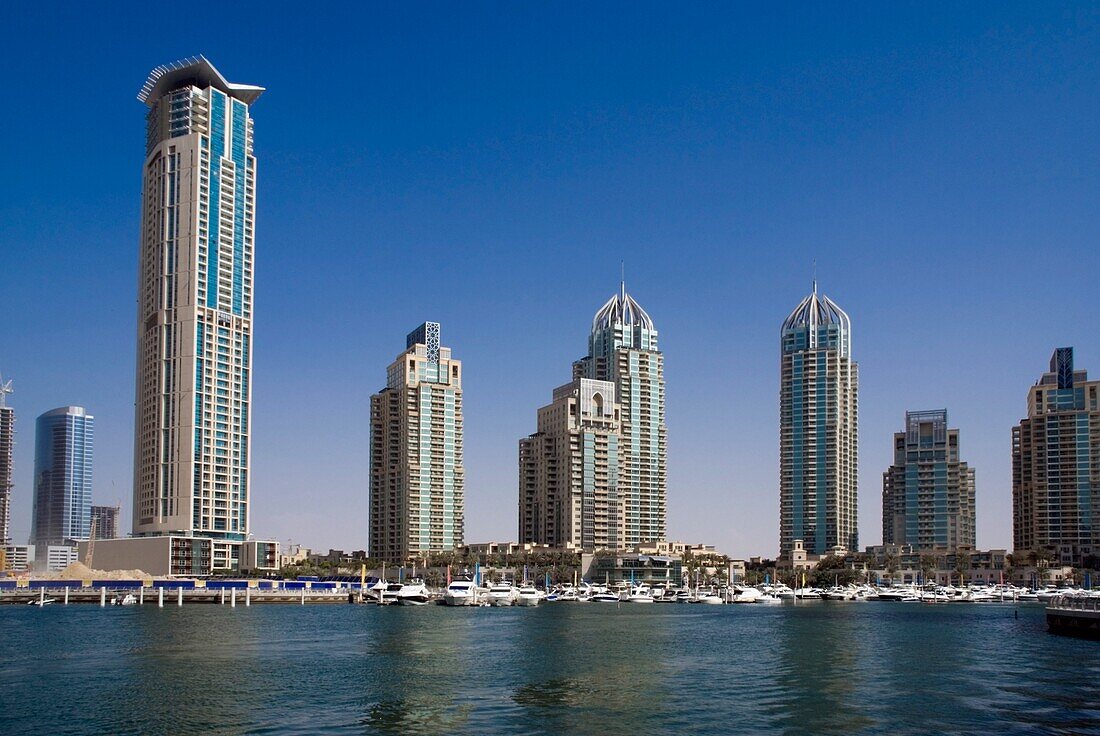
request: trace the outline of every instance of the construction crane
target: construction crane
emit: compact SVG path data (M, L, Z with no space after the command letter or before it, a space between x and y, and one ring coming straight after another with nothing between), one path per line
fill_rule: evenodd
M93 569L92 565L94 549L94 545L98 523L99 521L98 517L93 517L91 521L86 556L84 564L90 569Z

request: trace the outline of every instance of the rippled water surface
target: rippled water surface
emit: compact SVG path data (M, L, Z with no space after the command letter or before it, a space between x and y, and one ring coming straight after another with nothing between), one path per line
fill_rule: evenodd
M95 733L632 734L822 734L1027 733L1100 734L1100 643L1048 635L1041 606L808 602L778 607L751 606L552 604L533 609L467 609L316 605L138 607L101 609L93 606L0 607L0 733Z

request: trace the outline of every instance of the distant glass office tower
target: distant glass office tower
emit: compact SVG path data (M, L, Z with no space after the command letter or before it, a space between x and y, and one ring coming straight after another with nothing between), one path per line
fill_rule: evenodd
M905 431L894 435L894 464L883 474L883 544L911 545L920 550L955 550L962 546L975 548L975 471L960 459L959 430L948 428L946 409L905 413Z
M138 293L133 528L135 536L186 535L212 538L212 570L237 568L238 545L249 533L253 276L256 175L250 107L264 88L229 82L202 56L153 69L138 98L148 106Z
M812 292L790 314L781 328L780 446L780 555L789 555L795 540L803 539L804 547L810 554L826 554L835 546L858 550L857 521L857 413L858 367L851 357L851 324L848 315L830 299L818 292L815 280Z
M31 543L37 546L65 545L88 538L91 508L94 419L83 407L69 406L49 411L38 417L36 424L33 513Z
M552 403L538 410L538 432L519 441L519 542L537 543L559 548L570 546L588 551L619 548L619 419L620 409L615 400L615 385L611 382L579 378L554 390Z
M462 386L461 362L451 358L451 349L440 345L440 324L427 321L407 336L406 349L387 369L387 386L371 397L371 465L369 510L370 556L398 564L424 558L428 553L452 550L464 544L464 484Z
M1086 370L1074 370L1073 347L1055 349L1050 361L1050 370L1029 390L1027 417L1014 427L1012 435L1014 547L1017 554L1032 550L1047 552L1052 562L1075 566L1096 562L1100 549L1100 381L1088 381Z
M6 383L0 378L0 547L11 545L10 530L10 500L13 487L13 459L15 414L14 409L6 405L6 395L11 392L11 381Z
M594 316L587 355L574 363L574 377L611 382L615 387L615 396L620 408L618 495L620 503L618 546L623 548L666 539L667 473L665 407L665 386L663 374L663 356L658 347L658 333L651 318L634 298L626 293L625 284L621 284L620 292L612 296Z

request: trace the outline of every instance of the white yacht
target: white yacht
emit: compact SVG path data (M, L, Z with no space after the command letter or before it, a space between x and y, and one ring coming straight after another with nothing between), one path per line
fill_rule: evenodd
M548 602L576 602L579 598L578 591L572 586L556 587L546 598Z
M702 590L697 592L695 599L696 603L715 605L725 604L723 598L712 590Z
M762 594L760 590L754 587L748 586L734 585L734 595L731 601L733 603L754 603Z
M914 597L918 595L916 589L911 585L906 586L893 586L885 588L879 588L878 593L878 599L884 601L904 601L908 598Z
M673 600L678 603L689 603L693 601L693 596L690 590L685 588L678 591L674 594Z
M423 582L416 581L403 585L396 595L396 602L401 605L412 606L426 605L431 599L431 594Z
M470 606L476 604L476 595L477 589L473 582L468 580L455 580L444 591L442 598L444 605L453 606Z
M782 604L783 600L777 596L771 593L763 593L755 598L753 602L758 604L771 605L777 605Z
M125 606L134 605L138 605L138 598L131 593L128 594L121 598L115 597L112 601L112 605Z
M516 606L531 607L537 606L541 601L544 596L542 592L538 590L533 586L526 584L518 589L515 602Z
M624 594L626 598L622 599L630 603L654 603L655 600L651 593L651 588L647 585L639 585L632 588Z
M511 606L515 603L518 596L518 591L515 586L508 582L501 582L490 586L485 598L488 603L493 606Z
M589 595L589 601L600 603L616 603L620 602L620 598L619 594L610 592L605 588L601 589L595 590Z
M368 587L368 595L379 605L388 605L397 603L397 594L404 586L400 583L392 583L384 580L380 580Z

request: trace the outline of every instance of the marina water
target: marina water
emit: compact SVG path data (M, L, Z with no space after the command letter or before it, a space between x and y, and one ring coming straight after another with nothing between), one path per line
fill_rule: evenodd
M1100 734L1100 643L1049 635L1041 605L929 605L874 602L851 604L814 601L766 607L752 606L554 604L524 609L310 605L142 607L12 606L0 607L0 733L113 734L181 733L532 734L810 734L1037 733Z

